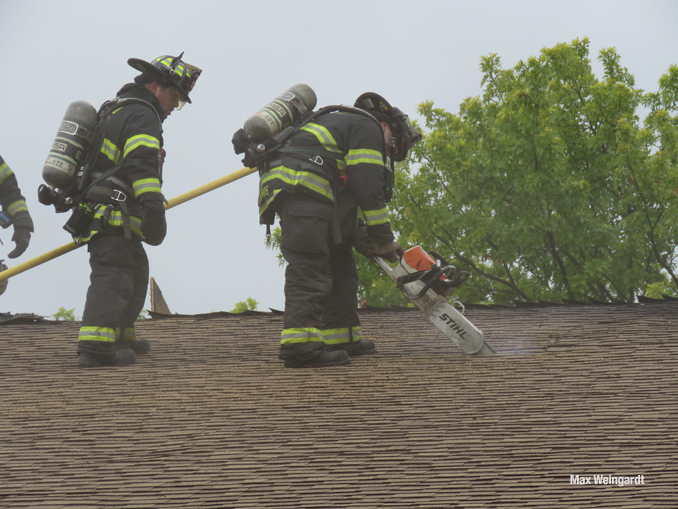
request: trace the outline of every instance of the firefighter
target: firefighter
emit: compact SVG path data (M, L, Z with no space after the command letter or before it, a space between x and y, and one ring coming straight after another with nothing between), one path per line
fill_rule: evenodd
M352 248L369 257L378 256L394 262L402 256L402 249L395 241L389 221L386 203L392 190L392 167L386 166L387 159L402 161L411 147L421 138L405 115L377 94L367 93L357 99L354 112L348 109L323 114L304 124L260 167L260 223L272 225L275 212L279 216L281 229L281 251L287 263L285 275L285 310L279 357L287 368L338 366L348 364L351 356L375 353L376 349L372 340L363 339L357 311L358 275ZM359 222L359 212L364 220Z
M14 232L11 240L17 245L8 255L9 258L16 258L22 255L26 250L30 242L31 234L34 230L34 225L28 210L25 199L18 186L16 176L0 155L0 205L2 208L2 212L0 216L0 226L6 228L13 224Z
M162 56L149 63L139 59L129 59L127 64L141 72L132 82L123 86L117 94L119 100L133 98L110 112L103 120L101 146L90 148L98 151L93 164L92 183L85 197L87 210L92 212L91 219L79 240L88 242L91 274L78 342L79 364L84 367L121 366L135 363L137 354L147 353L151 348L148 340L136 338L134 323L142 310L146 297L149 275L148 259L141 241L153 246L161 245L166 233L164 198L161 188L164 154L162 134L162 122L176 109L191 101L189 94L202 70L182 61L183 53L177 57Z

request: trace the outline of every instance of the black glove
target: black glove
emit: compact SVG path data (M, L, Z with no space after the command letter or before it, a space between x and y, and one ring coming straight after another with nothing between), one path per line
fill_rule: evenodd
M368 257L368 253L371 247L372 243L368 234L367 229L365 225L360 225L357 229L355 233L353 241L353 245L356 251L363 256Z
M372 242L372 243L367 253L368 258L372 259L375 255L392 263L398 262L402 257L404 252L401 246L396 241L389 241L391 242L380 243Z
M24 253L29 245L30 242L31 232L30 230L22 228L16 228L15 224L15 230L12 239L16 244L16 248L8 254L8 258L14 259L18 257Z
M164 207L163 208L162 204L144 207L144 215L141 226L141 230L144 237L145 242L150 245L155 246L160 245L164 240L166 233L166 224Z

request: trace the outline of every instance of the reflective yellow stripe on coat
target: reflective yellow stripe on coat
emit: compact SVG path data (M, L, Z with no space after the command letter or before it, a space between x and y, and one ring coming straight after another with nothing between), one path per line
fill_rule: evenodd
M368 226L372 226L387 223L389 222L388 211L386 207L378 210L363 211L363 215L366 223Z
M278 166L267 172L261 180L262 187L267 182L274 179L279 179L288 184L293 185L299 185L308 188L334 202L332 189L328 180L324 178L309 172L293 170L284 166Z

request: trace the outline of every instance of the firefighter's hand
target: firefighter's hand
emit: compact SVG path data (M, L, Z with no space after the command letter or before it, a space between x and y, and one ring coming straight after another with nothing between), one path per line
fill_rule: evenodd
M381 243L372 242L371 246L367 253L368 258L372 259L375 255L386 260L391 263L397 263L402 257L404 252L401 246L395 241L389 241L391 242Z
M372 245L372 242L367 232L367 229L365 225L362 225L357 228L353 241L353 245L356 251L360 254L364 256L369 258L368 253Z
M16 244L16 248L8 254L8 258L16 258L22 255L26 250L30 243L31 231L27 229L15 227L15 230L12 239Z
M160 203L159 205L153 205L145 206L144 215L141 226L141 230L144 237L144 241L149 245L156 246L160 245L164 240L166 233L165 209Z

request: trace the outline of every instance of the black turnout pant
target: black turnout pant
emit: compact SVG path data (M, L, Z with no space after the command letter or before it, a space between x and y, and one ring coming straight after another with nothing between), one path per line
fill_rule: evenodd
M282 235L281 240L281 251L288 265L285 274L285 309L283 329L281 336L281 359L295 359L312 358L320 353L324 347L323 330L359 326L360 322L356 313L357 305L358 276L350 238L343 239L342 244L335 244L331 233L332 215L332 205L308 193L282 193L276 199L275 207L280 219Z
M88 245L91 269L90 284L87 295L79 338L78 351L106 355L115 355L115 341L123 339L135 339L134 324L143 308L148 287L149 271L148 259L142 243L137 240L129 240L117 235L96 234L90 241Z

